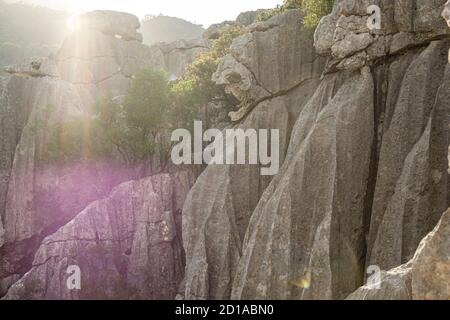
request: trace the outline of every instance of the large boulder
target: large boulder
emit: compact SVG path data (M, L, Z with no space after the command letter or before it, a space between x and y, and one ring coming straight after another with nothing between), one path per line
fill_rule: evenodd
M77 86L78 90L82 96L85 104L89 106L93 104L99 96L110 94L117 96L126 94L134 75L145 67L151 66L155 60L154 53L151 49L136 40L126 41L109 34L106 34L99 30L87 30L83 28L73 33L66 38L63 43L55 58L59 71L60 79L70 82Z
M104 10L106 11L94 11L83 14L77 18L78 27L82 29L90 29L100 31L105 34L113 36L117 36L124 40L136 40L142 43L142 35L136 31L140 28L140 22L138 18L131 14L120 12L110 11Z

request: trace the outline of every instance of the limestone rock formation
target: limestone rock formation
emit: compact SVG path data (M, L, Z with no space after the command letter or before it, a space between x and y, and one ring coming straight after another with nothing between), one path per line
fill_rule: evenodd
M249 33L235 39L231 48L232 54L224 58L214 77L217 82L224 85L227 90L243 102L251 104L239 118L243 120L234 127L242 129L280 129L279 151L283 162L294 121L318 84L324 61L315 58L312 48L312 39L302 35L302 28L298 22L300 17L299 12L294 10L259 25L259 32L251 28ZM232 285L244 247L242 246L247 227L254 210L272 177L261 177L259 165L209 166L199 178L189 195L183 213L183 236L187 260L185 287L185 299L225 299L230 297ZM262 88L265 84L271 92ZM245 100L246 97L252 97L252 101ZM299 35L292 38L292 34Z
M370 166L371 146L367 142L373 140L373 80L368 69L346 75L344 79L334 75L324 79L314 95L301 112L295 125L285 163L280 173L266 190L252 215L244 242L243 255L239 265L233 287L232 298L243 299L321 299L337 297L340 292L353 289L360 279L360 266L363 253L361 243L364 236L363 220L364 203ZM304 288L294 284L306 277L312 286ZM348 270L344 274L338 270Z
M137 32L136 18L121 13L95 12L84 16L81 30L71 35L53 60L35 60L7 69L8 75L0 77L0 255L0 296L7 293L6 299L103 298L172 299L178 291L188 299L450 299L450 210L450 182L448 171L450 136L450 65L448 59L450 32L441 16L450 21L450 1L375 1L381 10L381 29L374 28L370 1L337 0L331 13L322 19L314 35L302 28L302 13L291 9L263 22L253 23L254 13L241 15L238 20L209 27L202 39L143 47ZM66 163L60 167L47 165L41 156L46 150L45 131L36 129L78 114L88 114L94 98L109 91L116 95L125 93L134 74L146 64L167 70L175 78L198 53L206 49L225 24L246 25L246 33L234 40L229 53L221 62L212 79L238 101L230 116L235 129L279 129L280 170L276 176L260 176L261 165L210 165L199 177L190 171L130 181L136 177L118 164ZM69 291L65 285L69 265L78 265L82 272L82 291ZM379 283L366 279L367 271L373 265L381 270ZM48 105L58 106L50 114ZM212 101L215 109L221 105Z
M329 56L323 79L308 102L300 108L282 169L263 190L252 211L246 209L246 223L238 226L236 206L231 199L242 191L234 188L228 193L228 186L235 180L227 174L223 180L210 166L193 189L186 204L185 245L187 257L185 298L286 299L343 299L363 284L367 266L376 265L383 270L397 269L385 273L384 297L404 297L408 294L407 265L400 267L412 259L422 239L435 227L450 204L449 178L447 174L447 152L449 144L449 91L447 53L450 45L448 28L440 17L445 1L419 2L413 7L409 1L380 1L382 28L377 30L368 26L370 1L336 1L332 13L321 21L315 33L315 45L318 52ZM213 79L241 102L238 112L230 115L241 124L257 114L258 102L269 101L298 83L302 76L302 66L311 69L315 60L313 54L301 62L282 57L284 48L295 45L296 39L304 36L300 30L294 32L295 21L300 18L295 11L289 11L265 22L249 25L249 33L234 40L230 55L223 60ZM283 40L283 31L290 30L287 44ZM206 181L222 181L217 189ZM285 29L282 25L290 16L292 20Z
M58 70L56 64L52 59L48 58L31 58L26 60L19 64L7 66L3 69L8 73L34 77L58 77L59 75Z
M122 39L129 41L134 40L142 43L142 35L136 31L140 28L139 19L135 16L130 14L112 11L94 11L83 14L79 18L79 22L80 28L90 29L100 31L105 34L113 36L118 36Z
M172 79L181 76L186 71L186 67L195 60L195 59L200 53L205 52L208 48L208 43L202 38L197 39L189 40L178 40L169 44L162 43L155 45L159 47L164 57L165 66L165 70L168 72Z
M368 62L373 61L390 54L396 54L415 47L427 44L432 40L438 39L446 36L450 33L444 22L440 17L443 7L443 1L439 0L431 2L425 1L418 1L413 8L410 1L379 1L375 4L381 8L381 17L374 17L381 23L381 28L369 24L373 12L368 9L374 2L367 0L361 1L344 0L336 1L332 13L328 16L323 18L316 30L315 39L316 50L321 54L331 54L332 58L328 69L348 69L349 65L358 69Z
M364 300L399 299L440 300L450 300L450 261L449 257L450 239L450 211L446 211L436 228L426 237L422 241L410 262L400 267L383 274L380 282L372 286L363 286L350 296L349 299ZM434 107L434 113L422 137L406 161L408 165L402 174L404 177L409 176L408 181L403 178L399 188L406 189L404 193L397 188L391 203L399 203L403 205L412 201L417 202L419 210L424 210L423 202L428 200L430 192L425 186L426 182L418 183L411 180L421 176L420 171L426 169L433 180L432 184L439 184L440 180L446 177L444 167L432 172L427 164L430 160L427 156L432 152L428 149L433 140L430 140L430 131L437 126L432 126L432 122L439 123L441 118L445 122L438 126L434 141L438 141L438 137L444 138L440 147L448 141L448 137L445 133L445 126L449 124L448 95L450 84L448 80L449 66L447 66L443 78L444 82L437 91L437 102ZM398 264L401 256L405 254L403 248L407 249L407 255L411 255L414 245L394 247L388 253L392 256L396 256L392 251L397 252L396 259L392 261L386 266ZM397 204L394 208L389 209L391 217L387 223L397 223L399 208ZM445 6L442 16L449 22L450 18L450 0ZM417 230L403 228L402 233L418 237ZM410 192L422 184L424 192L419 195ZM406 237L398 237L398 227L395 231L397 235L391 234L388 239L401 239ZM382 243L385 248L377 248L378 255L387 249L386 243ZM405 200L393 199L400 194ZM441 192L448 195L448 190L444 187ZM415 207L408 204L408 212ZM410 167L412 162L417 163L415 168ZM417 212L413 214L417 216L424 213ZM415 186L413 189L407 185ZM426 60L431 58L426 56Z
M99 96L110 94L114 96L125 94L131 82L132 76L146 66L150 66L152 59L151 50L142 44L142 37L137 32L140 23L137 18L129 14L104 11L95 11L79 16L79 28L65 39L55 58L61 79L73 83L78 89L87 105L92 105Z
M64 219L72 204L68 199L53 201L52 207L46 207L41 201L45 201L44 196L57 197L51 190L55 188L54 180L44 177L46 173L42 164L42 155L46 137L45 129L48 125L81 113L82 107L81 99L72 85L50 77L40 78L24 77L17 74L6 78L1 104L2 129L3 133L1 144L4 155L1 162L2 175L0 200L1 199L0 211L3 223L4 231L0 241L0 282L4 279L21 273L28 264L29 255L38 243L43 231ZM58 171L53 171L50 176L58 176ZM91 193L90 197L96 196Z
M237 122L262 101L275 97L284 95L309 81L315 75L321 72L325 59L317 58L311 44L311 38L300 26L301 14L299 10L290 10L265 21L248 26L249 32L235 39L231 47L231 53L224 58L212 79L218 84L225 86L226 91L233 95L240 103L236 111L229 114L232 121Z
M0 114L2 138L0 144L0 297L4 294L8 287L30 269L33 257L43 238L52 233L69 221L90 203L106 196L116 185L143 175L117 159L105 161L67 161L63 163L53 162L46 158L51 148L49 128L81 116L89 118L95 100L105 94L125 95L135 73L148 66L166 68L165 57L157 55L154 50L143 45L136 34L136 30L139 25L137 18L126 14L107 12L95 12L81 16L81 28L68 37L55 57L30 59L19 65L7 67L8 75L0 77ZM183 63L189 63L189 57L184 57Z
M107 198L94 202L58 231L44 239L35 256L31 270L19 281L12 286L4 299L166 299L173 299L177 293L178 285L183 275L184 258L181 240L181 207L187 192L191 186L193 177L190 172L186 171L175 176L161 175L125 183L115 188ZM79 266L81 273L81 290L70 290L65 283L70 275L66 272L70 266Z
M357 290L348 297L347 300L411 300L411 263L398 267L387 272L383 271L380 275L380 279L362 287Z
M450 269L450 260L448 251L450 246L450 210L444 214L436 228L426 237L421 242L412 260L404 265L387 272L383 272L381 276L380 282L364 286L359 289L347 298L351 300L450 300L450 285L449 281Z
M243 12L237 16L235 23L239 25L246 26L248 26L256 22L258 15L262 12L266 10L264 9L259 9L259 10Z

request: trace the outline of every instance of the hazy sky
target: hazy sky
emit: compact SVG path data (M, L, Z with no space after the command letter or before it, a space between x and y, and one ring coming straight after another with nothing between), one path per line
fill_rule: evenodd
M282 3L282 0L19 0L7 0L7 2L19 2L34 3L56 9L60 9L78 13L80 12L99 9L105 9L129 12L135 14L141 18L147 14L162 14L181 18L207 26L213 23L217 23L226 20L234 20L239 13L245 11L254 10L260 8L270 8Z

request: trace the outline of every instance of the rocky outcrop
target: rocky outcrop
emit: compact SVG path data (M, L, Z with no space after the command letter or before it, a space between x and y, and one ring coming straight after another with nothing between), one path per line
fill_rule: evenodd
M240 102L236 111L229 114L232 121L237 122L246 116L256 105L265 100L284 95L302 85L321 72L324 60L316 56L311 44L311 37L307 32L303 32L299 23L302 14L297 10L290 10L285 13L276 16L264 22L256 23L248 27L249 32L235 39L231 47L231 53L224 58L217 71L213 76L213 80L219 85L225 86L226 91L234 96Z
M248 26L256 22L257 18L259 14L265 11L265 9L259 9L259 10L243 12L237 16L235 23L238 25L247 26Z
M28 269L34 252L42 239L47 233L68 221L78 211L97 198L102 191L111 187L103 181L93 179L94 170L89 170L82 164L62 166L53 163L48 165L43 155L50 146L45 142L49 133L45 129L53 124L81 114L83 109L82 102L73 85L53 78L34 78L15 75L7 78L6 89L2 103L2 115L6 131L2 141L2 149L6 150L2 159L1 204L0 211L5 232L0 237L0 281L22 274Z
M121 95L125 94L134 74L146 66L171 70L179 75L192 60L197 52L205 48L201 41L181 42L170 45L160 45L164 50L143 46L137 30L139 23L136 17L125 14L101 11L86 14L80 17L80 28L66 39L55 58L35 58L14 66L7 67L5 71L12 75L1 78L1 112L2 126L0 186L0 296L32 266L33 257L44 237L54 232L69 221L90 203L107 195L114 186L136 177L136 170L129 168L115 158L107 161L70 161L63 164L49 161L46 156L50 147L48 128L79 116L88 116L95 99L106 94Z
M424 300L450 300L450 294L449 280L450 270L450 261L448 251L450 244L450 231L449 227L450 219L450 211L447 211L440 220L439 224L428 236L423 239L411 261L404 265L396 269L383 273L379 282L372 285L367 285L362 287L348 297L348 299L359 300L411 299ZM422 140L417 146L417 149L424 149L421 153L421 158L428 160L424 152L430 137L430 123ZM438 101L447 96L449 84L446 81L446 85L441 87L438 93ZM449 23L450 17L450 0L446 5L442 15ZM444 174L435 172L433 176L435 183L438 183ZM448 125L448 112L440 115L447 120L446 124ZM448 80L448 65L444 77ZM450 168L450 148L449 151L449 161L448 165ZM440 134L446 131L439 131ZM448 97L446 101L448 105Z
M314 35L314 45L321 58L314 53L312 35L302 28L300 11L289 10L264 22L248 24L245 34L235 39L228 54L222 61L212 79L238 101L231 115L234 129L278 129L281 168L276 176L261 176L261 165L210 165L187 194L196 177L162 175L120 185L108 194L123 179L116 176L103 185L102 177L110 177L110 171L98 175L99 169L41 167L44 133L34 133L52 102L61 107L47 121L58 121L69 115L89 111L86 101L107 90L124 91L140 62L161 66L176 76L196 53L201 52L218 34L221 27L236 21L210 27L202 41L161 44L142 50L133 20L122 16L128 27L114 27L97 12L82 29L92 34L76 40L82 33L70 37L55 61L60 80L31 62L12 70L0 83L5 139L1 143L0 199L5 199L0 226L0 290L8 292L7 299L63 298L68 299L97 298L174 298L180 281L182 297L191 299L449 299L449 211L442 215L450 205L450 180L447 174L450 137L450 68L447 57L450 45L450 32L440 14L448 18L450 4L443 1L375 1L381 10L381 29L374 28L368 8L373 1L338 0L330 15L322 19ZM82 272L82 291L69 291L65 282L69 265L78 265ZM28 104L17 103L7 88L14 85L29 90ZM370 265L382 269L380 282L367 281L365 272ZM92 186L81 193L71 185ZM253 17L242 16L240 24L246 25ZM186 256L184 265L181 234ZM3 114L13 114L15 119L6 118ZM39 88L41 96L30 89Z
M450 205L446 157L449 138L447 127L449 123L449 68L445 66L447 53L449 46L448 42L434 42L418 55L412 55L413 59L405 71L403 80L397 83L401 86L395 87L397 82L391 81L390 86L399 92L395 104L387 105L383 126L377 177L375 189L368 242L368 265L376 264L386 271L411 259L420 241L439 222L442 212ZM396 74L402 73L397 69Z
M48 58L31 58L26 60L19 64L4 67L5 72L12 74L35 77L58 77L59 75L58 70L56 64L52 59Z
M68 81L76 86L87 106L91 106L97 98L107 94L118 96L126 93L134 75L146 66L150 66L154 59L151 50L142 44L142 36L136 32L140 24L136 17L123 13L103 11L95 11L79 16L79 29L65 39L61 48L56 55L55 60L57 64L61 80Z
M301 112L294 129L286 160L280 173L266 190L252 215L244 242L244 248L233 287L232 299L318 299L333 298L357 285L361 276L360 271L363 254L362 240L364 236L363 219L364 203L369 175L371 147L367 142L373 140L373 81L367 68L360 72L348 74L344 79L339 76L332 76L324 79L315 94ZM311 287L298 285L304 278L311 283ZM339 270L347 270L346 274Z
M214 76L217 82L223 84L229 92L247 102L243 97L255 93L251 108L246 107L245 119L234 127L242 129L280 129L280 162L284 160L293 122L318 84L321 71L321 59L315 59L312 49L312 39L302 36L290 38L292 34L300 35L302 31L298 20L300 16L298 11L291 11L259 26L259 32L251 27L248 34L238 38L233 42L231 55L225 57ZM185 284L185 299L223 299L230 298L232 285L244 247L243 240L252 214L261 196L271 181L271 176L261 177L259 165L209 166L200 177L188 196L183 212L183 236L187 260ZM267 84L270 93L257 84ZM264 70L256 61L262 62L269 70ZM306 61L312 63L302 69L302 63Z
M361 1L344 0L335 2L333 13L322 19L316 31L315 38L315 45L318 52L322 54L330 54L332 58L328 66L330 70L340 69L359 68L367 63L386 56L404 52L409 49L426 44L433 40L448 36L450 32L440 17L443 7L444 0L430 2L424 1L414 1L414 5L409 1L378 1L374 4L381 9L380 17L372 16L374 10L368 10L374 3L368 0ZM372 23L370 19L380 23L380 27Z
M123 163L119 157L102 161L80 159L63 161L52 161L48 156L52 149L51 130L55 125L90 116L96 98L108 94L120 96L126 93L134 75L147 66L166 68L164 57L160 60L156 52L141 43L135 31L139 25L137 18L122 13L94 12L81 16L80 29L68 37L55 57L30 59L19 65L7 67L9 75L0 77L0 114L2 138L0 144L0 297L8 287L30 269L34 255L42 240L72 219L90 203L108 195L114 187L123 182L143 176L141 169L131 168Z
M379 281L375 281L371 284L366 285L360 288L350 295L346 300L411 300L411 263L398 267L387 272L383 271L381 272Z
M318 52L329 56L323 79L312 97L299 111L282 169L264 189L253 210L246 210L246 223L237 226L237 206L231 206L233 195L241 192L239 188L229 192L230 176L220 179L210 166L194 187L186 205L185 246L188 256L186 271L186 298L283 299L343 299L363 284L367 267L373 264L385 270L399 268L385 273L384 297L405 297L409 294L407 274L408 266L398 268L412 259L420 242L436 225L450 204L450 192L447 165L449 111L447 52L449 48L449 32L443 20L438 19L445 1L417 2L413 7L409 1L380 1L382 28L378 30L368 27L370 1L343 1L335 1L333 12L322 20L315 34L315 45ZM292 61L278 54L294 43L293 34L303 37L302 32L291 30L300 17L293 10L266 21L248 26L250 32L234 40L230 55L223 60L213 79L241 102L238 112L230 114L233 120L242 124L257 114L258 106L296 87L298 81L317 60L310 56L301 63ZM291 16L289 43L282 42L281 49L276 41L282 39L283 22ZM223 181L217 189L206 181ZM257 54L267 49L269 60Z
M185 73L187 66L192 63L199 54L208 50L208 45L206 41L202 38L198 39L190 40L178 40L169 44L161 43L154 46L158 47L161 51L164 58L164 63L165 69L169 74L172 79L176 78L180 76Z
M105 34L118 37L127 41L135 40L142 43L142 35L136 31L140 28L139 19L135 16L130 14L112 11L93 11L84 14L79 17L79 27L85 29L100 31Z
M184 258L181 241L181 209L187 192L192 184L193 175L187 170L174 176L162 175L125 183L115 188L107 198L94 202L58 231L44 239L35 256L31 270L19 281L12 286L5 298L10 299L173 299L177 292L179 283L183 275ZM81 271L81 290L71 290L67 287L68 271L69 266L78 266Z
M449 282L450 268L450 260L448 250L450 246L450 210L444 214L436 228L426 237L421 242L412 260L406 264L390 271L382 273L380 281L362 287L348 297L349 300L450 300L450 286Z

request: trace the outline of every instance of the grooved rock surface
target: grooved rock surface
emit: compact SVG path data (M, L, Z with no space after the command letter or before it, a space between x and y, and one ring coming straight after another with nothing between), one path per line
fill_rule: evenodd
M183 172L177 176L161 175L125 183L115 188L107 198L92 203L71 221L52 235L45 238L37 252L31 270L20 280L11 287L4 299L173 299L177 293L178 285L183 275L184 258L181 243L180 210L187 192L192 184L192 177L189 172ZM66 283L68 278L67 269L74 264L81 269L81 290L68 290Z
M315 57L312 48L312 39L305 40L299 22L300 16L298 10L293 10L272 19L266 23L258 24L248 33L233 42L231 55L225 57L214 77L217 82L223 85L239 99L247 105L238 107L245 110L234 120L243 120L234 127L242 129L280 129L280 164L284 159L293 123L318 84L321 71L321 62L319 58L314 64ZM185 299L230 299L232 284L243 249L242 244L250 218L261 196L271 180L270 176L260 176L260 165L234 165L230 166L209 166L200 177L188 196L183 212L183 237L187 260L185 283ZM274 93L269 93L260 86L266 82ZM268 70L264 70L256 61L262 62ZM246 98L253 94L250 104ZM279 46L278 50L272 46Z
M118 14L106 18L98 12L86 17L85 26L68 38L55 59L30 61L9 69L10 76L0 77L0 131L4 138L0 143L0 297L8 290L7 299L61 298L66 299L103 298L171 299L179 292L188 299L449 299L449 212L442 214L450 205L450 180L447 173L450 138L450 68L448 57L450 32L441 16L449 20L450 4L442 0L380 0L382 27L379 31L367 26L369 1L338 0L331 14L321 20L314 36L316 51L329 59L315 56L311 34L302 29L300 11L291 9L264 22L248 24L247 33L235 39L229 55L223 59L213 79L238 101L230 116L236 129L280 129L280 170L276 176L261 176L260 165L209 166L197 179L191 172L177 176L161 175L116 186L135 175L118 164L66 163L60 167L46 166L41 155L47 149L45 131L36 129L89 111L95 97L111 90L115 96L125 93L134 74L146 64L166 69L174 77L217 36L219 28L234 21L210 27L203 39L143 47L136 32L135 18ZM82 272L82 291L68 291L65 282L69 265L79 265ZM369 265L382 269L380 283L364 284ZM253 14L239 18L244 26L253 19ZM123 22L123 27L110 24L113 17ZM48 117L48 104L58 106ZM186 253L185 270L182 244Z
M424 238L420 244L412 260L404 265L389 271L382 273L380 281L360 288L348 297L349 300L450 300L450 256L449 252L450 244L450 209L442 217L435 229Z
M381 30L369 30L367 25L369 1L336 1L332 14L323 19L315 34L315 42L319 53L331 55L321 83L308 103L301 110L291 136L286 158L280 172L264 190L253 211L246 215L248 223L242 225L246 237L241 244L242 233L236 225L236 212L231 200L238 190L228 191L229 179L209 167L192 191L186 205L185 246L188 253L186 272L186 299L228 298L230 282L232 299L343 299L363 284L367 267L373 264L385 270L400 268L383 274L387 280L382 297L388 298L412 296L406 276L408 266L398 267L412 259L422 238L433 229L450 203L450 186L447 172L447 153L449 142L449 92L447 58L449 32L440 16L445 0L431 2L379 1L383 22ZM231 114L233 120L243 123L257 111L258 101L270 101L302 76L301 68L292 75L286 71L280 79L277 72L288 66L296 68L289 59L272 51L283 52L276 45L276 39L283 39L283 21L300 13L294 10L277 16L265 22L249 26L249 33L234 40L230 56L225 58L213 78L240 101L239 110ZM263 50L257 43L260 38L266 45Z
M301 112L294 129L285 162L280 173L267 188L251 218L243 246L243 255L240 261L233 287L232 299L314 299L339 298L346 292L352 292L357 286L361 276L361 262L363 255L361 240L364 236L363 221L364 203L370 166L371 146L367 142L373 140L373 81L368 68L358 73L328 77L324 79L314 95ZM308 288L301 288L302 279L306 282Z
M183 237L187 259L185 299L224 299L229 297L234 273L242 250L242 240L251 214L265 188L270 181L270 177L260 177L260 165L231 165L229 166L209 166L199 178L189 195L183 210ZM288 99L280 97L260 104L248 117L245 122L237 127L244 130L251 129L280 129L280 156L282 161L289 137L288 127L289 123Z
M449 134L450 110L448 106L450 97L449 64L443 72L433 68L437 65L444 70L443 63L446 46L441 43L432 43L411 65L408 73L424 73L425 77L419 87L424 88L419 96L435 94L436 98L423 109L410 102L414 107L412 114L418 110L428 110L428 123L420 138L406 157L405 165L389 204L383 217L382 230L377 232L377 239L383 239L379 245L375 243L371 258L381 258L386 268L408 258L416 245L417 239L432 223L439 216L433 211L449 203L449 181L445 166L442 161L436 161L444 157L446 147L449 143ZM360 300L407 299L432 300L450 300L450 209L442 216L438 225L422 241L410 262L398 268L383 274L377 287L367 285L360 288L347 299ZM449 23L450 17L450 0L446 5L442 15ZM409 86L403 89L401 95L408 91ZM426 121L427 117L422 114L422 121ZM420 91L412 85L415 93ZM426 65L429 60L433 61L431 65ZM403 213L400 220L398 212ZM377 214L376 210L374 216L376 222ZM450 155L448 164L450 168ZM394 225L389 227L389 222ZM415 74L416 80L419 74Z
M368 265L378 265L385 271L405 263L411 259L421 239L434 228L450 201L449 182L446 159L448 146L450 142L448 127L450 120L450 67L446 67L449 42L433 42L424 50L409 57L403 57L392 64L388 70L382 71L399 78L390 77L382 124L377 178L376 183L368 242Z

